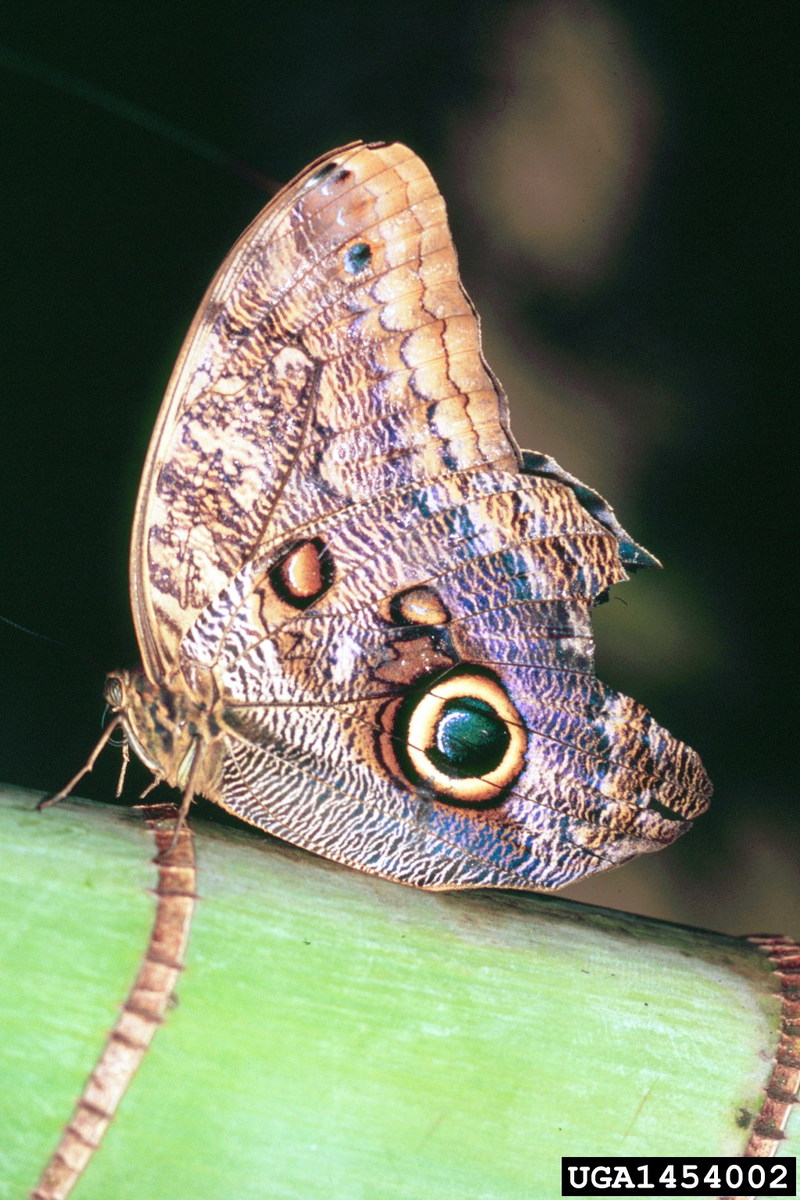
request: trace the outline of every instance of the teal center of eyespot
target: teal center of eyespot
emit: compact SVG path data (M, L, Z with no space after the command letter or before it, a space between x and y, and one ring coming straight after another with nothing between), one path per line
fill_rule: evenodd
M436 726L434 744L428 751L428 757L439 770L455 778L472 778L484 775L496 769L503 759L509 746L510 736L505 724L490 705L481 699L470 697L460 697L446 702Z
M369 265L371 258L371 249L368 244L363 242L352 245L344 252L343 259L344 269L351 274L356 274L361 272Z

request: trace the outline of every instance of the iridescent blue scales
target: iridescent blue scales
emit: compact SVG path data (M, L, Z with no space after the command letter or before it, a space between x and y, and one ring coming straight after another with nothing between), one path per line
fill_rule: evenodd
M245 232L213 280L181 352L151 443L137 506L132 549L132 603L144 669L110 675L106 693L132 745L157 776L184 789L186 802L198 792L272 834L348 865L419 886L553 888L674 841L708 805L710 786L697 755L658 726L640 705L609 690L594 677L590 614L597 597L650 557L628 538L605 503L543 455L520 453L509 432L506 398L482 358L477 317L461 286L442 199L424 164L403 146L355 144L324 157L281 192Z

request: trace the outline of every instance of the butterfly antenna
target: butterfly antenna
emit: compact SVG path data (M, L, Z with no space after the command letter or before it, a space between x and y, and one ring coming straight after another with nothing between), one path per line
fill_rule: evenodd
M187 151L192 154L272 195L279 191L280 185L240 160L207 141L192 134L158 115L115 94L31 56L0 45L0 66L107 112Z
M89 663L105 676L106 670L93 656L86 651L52 636L29 628L0 614L0 622L5 624L29 636L49 643L69 652L85 662Z

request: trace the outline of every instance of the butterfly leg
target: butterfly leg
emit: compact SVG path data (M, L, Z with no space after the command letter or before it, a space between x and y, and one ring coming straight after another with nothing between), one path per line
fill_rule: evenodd
M122 761L119 776L115 793L116 798L120 798L124 787L124 783L130 759L130 751L127 739L124 739L122 746Z
M103 733L90 755L87 761L78 773L58 792L51 796L43 798L36 806L37 812L56 804L69 796L82 778L92 770L97 759L115 731L122 723L121 717L117 716L111 722Z
M199 775L202 761L202 745L198 740L194 742L187 781L183 791L182 798L169 847L169 854L173 852L186 826L188 812L196 790L196 781Z
M151 781L138 798L142 800L147 796L161 783L165 781L165 776L160 773L156 773ZM121 780L117 794L119 797L121 790Z

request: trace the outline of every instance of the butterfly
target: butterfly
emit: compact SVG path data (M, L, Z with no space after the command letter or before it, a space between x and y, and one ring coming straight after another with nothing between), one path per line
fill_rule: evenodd
M510 432L506 396L482 357L478 317L461 284L442 197L424 163L404 145L357 142L319 158L278 194L245 231L218 270L185 339L153 433L138 497L131 546L131 601L143 668L110 673L104 691L114 717L82 772L56 798L67 795L117 727L156 779L183 790L183 814L197 793L277 837L363 871L427 888L497 887L551 890L674 841L709 804L710 784L697 754L661 728L641 705L601 684L594 673L591 609L626 572L656 561L629 538L606 503L544 454L520 451Z

